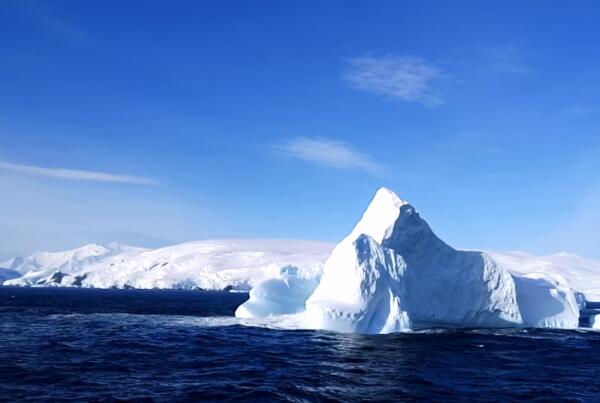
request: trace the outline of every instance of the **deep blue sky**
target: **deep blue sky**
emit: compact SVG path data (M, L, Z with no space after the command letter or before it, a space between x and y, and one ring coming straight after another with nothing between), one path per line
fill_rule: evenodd
M117 241L150 246L196 239L222 237L298 238L336 241L349 231L378 187L384 184L415 205L442 239L457 247L550 253L565 250L600 259L600 5L593 1L469 1L170 1L3 1L0 11L0 258L42 249L70 248L92 241Z

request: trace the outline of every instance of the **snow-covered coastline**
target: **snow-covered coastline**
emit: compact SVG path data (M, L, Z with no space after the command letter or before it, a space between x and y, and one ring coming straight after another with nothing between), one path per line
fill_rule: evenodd
M301 327L372 333L385 333L432 326L500 327L513 326L570 328L578 326L579 311L586 301L600 301L600 262L566 253L538 257L524 252L481 252L456 250L439 239L411 205L397 197L391 190L381 188L352 232L337 245L324 242L291 240L210 240L191 242L155 249L148 249L116 244L92 244L63 252L41 252L0 263L0 283L9 286L35 286L154 289L192 289L250 291L250 299L237 310L237 316L243 318L262 318L280 315L303 315Z
M225 256L229 253L232 270L239 269L242 283L249 284L248 288L239 288L247 291L251 286L274 274L276 278L281 268L290 265L318 273L336 244L314 241L282 240L203 240L155 249L148 249L115 244L91 244L72 250L57 252L38 252L28 256L16 258L0 263L0 281L3 285L26 286L75 286L105 288L130 286L134 288L185 288L186 283L192 288L193 278L208 274L209 278L224 267ZM517 274L560 279L585 295L586 300L600 302L600 261L565 252L542 256L538 256L522 251L501 252L497 251L484 251L501 266ZM207 281L198 281L210 289L221 289L230 285L220 281ZM61 282L50 281L56 271L66 274ZM77 285L73 277L87 274L91 277ZM173 262L161 267L152 265L160 260L166 261L170 255ZM194 257L205 262L201 265L193 265ZM184 256L188 259L187 265L181 262ZM173 273L165 273L176 266ZM108 249L108 253L97 252Z
M26 257L12 259L0 264L2 268L10 269L10 273L19 273L20 277L5 280L3 285L26 286L42 286L110 288L171 289L196 289L217 290L228 289L247 290L264 280L276 276L281 268L290 264L316 276L320 273L322 264L334 245L325 242L286 240L206 240L180 244L156 249L147 249L115 244L91 244L72 250L60 252L38 252Z

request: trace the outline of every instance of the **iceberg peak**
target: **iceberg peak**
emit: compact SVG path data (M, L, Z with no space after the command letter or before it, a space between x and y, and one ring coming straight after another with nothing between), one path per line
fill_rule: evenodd
M361 218L347 238L352 241L362 234L368 235L381 244L382 241L393 228L394 224L400 215L401 210L403 206L410 206L407 202L399 198L396 193L385 187L380 187Z
M376 192L373 198L371 203L376 202L384 201L385 200L394 204L398 207L408 203L408 202L400 198L395 192L390 189L386 187L382 186Z
M402 256L407 252L411 255L419 254L425 256L431 251L454 250L436 236L426 221L422 219L417 211L412 205L398 197L392 190L382 187L376 193L373 199L365 211L361 219L344 241L352 242L362 234L368 235L383 246L393 249Z

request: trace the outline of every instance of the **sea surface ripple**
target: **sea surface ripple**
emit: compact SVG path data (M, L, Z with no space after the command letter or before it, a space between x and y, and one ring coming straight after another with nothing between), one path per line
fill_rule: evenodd
M244 324L232 316L236 307L247 298L247 294L218 292L52 289L0 287L0 399L4 401L107 401L130 400L153 401L225 400L278 401L383 401L406 400L458 401L541 400L600 401L600 333L591 331L519 330L437 330L404 334L369 336L305 330L278 330Z

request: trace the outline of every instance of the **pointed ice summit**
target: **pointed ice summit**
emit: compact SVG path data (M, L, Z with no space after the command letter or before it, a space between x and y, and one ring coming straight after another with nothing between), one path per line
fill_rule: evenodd
M578 326L579 308L575 293L566 286L541 279L518 277L496 264L490 256L481 252L455 250L438 238L413 207L387 188L381 188L351 233L336 246L324 265L322 276L315 289L305 301L303 314L306 327L349 332L372 333L386 333L433 327L504 327L513 326L569 328ZM268 305L259 301L260 297L251 293L251 299L237 310L245 317L264 316L282 311L281 306L274 312L269 312ZM260 312L251 310L253 306L261 306ZM262 287L262 295L270 294ZM300 311L297 305L293 311Z

